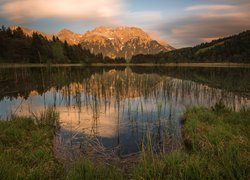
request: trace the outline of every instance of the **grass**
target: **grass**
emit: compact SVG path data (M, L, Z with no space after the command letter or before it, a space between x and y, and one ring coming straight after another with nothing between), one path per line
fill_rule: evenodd
M139 158L139 162L127 172L109 165L105 165L101 164L95 165L87 159L81 159L72 166L67 172L61 163L54 157L52 140L54 133L58 116L53 110L47 110L38 117L30 118L13 117L10 121L0 121L0 179L101 179L250 179L250 109L243 109L239 112L234 112L220 104L218 104L211 109L199 107L188 109L185 115L185 121L183 127L183 143L182 147L170 153L166 153L154 154L151 147L144 147Z
M186 115L185 113L186 119L183 129L183 146L181 149L174 151L169 154L163 154L157 155L145 154L143 155L148 158L142 158L140 162L135 169L133 173L133 179L249 179L250 177L250 110L243 109L239 112L234 112L220 104L218 104L211 109L198 107L187 110Z
M95 167L93 163L85 159L80 160L66 173L65 168L59 160L55 158L53 147L53 140L55 131L58 125L58 114L54 109L50 108L37 116L33 115L32 117L22 117L12 116L8 121L0 120L0 179L8 180L17 179L47 179L45 180L52 179L113 179L113 177L123 179L120 171L110 167L106 167L102 165Z
M40 118L22 117L17 117L15 116L11 117L11 120L4 121L0 121L0 179L6 179L4 180L13 179L53 179L61 175L62 164L54 157L53 150L53 140L55 127L55 123L58 118L58 114L51 109L48 110L42 114ZM46 121L43 123L43 119L46 114Z
M93 163L86 159L81 159L71 168L67 174L66 178L67 180L90 179L107 179L109 180L114 179L118 180L120 179L124 179L124 175L122 171L115 168L111 166L107 165L101 165L95 166Z

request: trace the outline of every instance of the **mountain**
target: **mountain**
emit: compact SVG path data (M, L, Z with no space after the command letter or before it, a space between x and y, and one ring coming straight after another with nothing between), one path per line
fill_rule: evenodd
M203 43L194 47L191 47L179 49L168 52L152 55L137 55L132 57L132 63L156 63L179 62L236 62L241 63L239 62L250 63L250 29L241 33L227 37L214 40L208 43Z
M77 34L67 29L63 29L56 34L54 35L57 36L62 42L67 41L68 44L73 45L79 44L81 42L82 36L81 34Z
M53 35L59 38L62 42L67 41L68 44L72 45L81 44L82 48L87 49L91 51L91 53L97 54L101 53L105 56L108 56L112 58L122 57L126 59L130 59L133 55L142 54L156 54L163 51L164 52L169 51L175 49L167 44L161 44L155 40L154 40L145 32L142 29L134 27L119 27L115 28L103 27L99 27L93 30L89 31L82 35L81 34L77 34L67 29L63 29L56 34L50 34L39 31L21 27L26 35L31 36L35 32L43 36L47 37L48 41L52 39ZM12 30L17 28L17 26L12 26L11 28Z
M151 37L145 32L142 29L134 27L123 27L113 28L103 27L99 27L91 31L86 32L83 36L81 40L81 45L85 48L89 49L93 53L101 53L105 56L108 56L113 58L118 57L123 57L126 59L130 58L134 55L139 54L154 54L158 53L162 51L166 51L173 50L173 49L170 45L164 46L156 41L151 39Z
M24 33L25 34L31 37L33 33L36 33L41 35L45 37L49 40L52 40L53 36L53 34L46 33L38 30L26 28L25 27L21 27L21 28ZM16 30L19 26L10 26L9 28L12 30Z

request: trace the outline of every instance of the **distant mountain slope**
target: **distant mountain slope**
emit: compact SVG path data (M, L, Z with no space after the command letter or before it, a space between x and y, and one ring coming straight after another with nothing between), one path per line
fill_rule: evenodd
M127 59L131 58L133 55L140 54L155 54L164 51L162 52L168 51L174 49L168 45L164 46L154 40L152 40L150 36L140 28L132 27L123 27L113 28L103 27L99 27L95 29L84 34L81 41L81 45L85 48L89 49L93 53L101 53L106 56L113 57L111 58L119 57L123 57Z
M57 36L61 41L65 42L63 41L67 41L68 44L73 45L79 44L81 40L82 36L81 34L77 34L67 29L63 29L56 34L54 35Z
M75 45L80 44L85 49L89 49L92 53L97 54L101 53L105 56L108 56L112 58L120 57L124 58L129 59L134 55L139 54L156 54L163 51L164 52L169 51L175 49L167 44L163 45L154 40L145 32L142 29L134 27L123 27L113 28L103 27L99 27L93 30L89 31L82 35L81 34L77 34L67 29L63 29L56 34L50 34L39 31L21 27L23 31L26 35L31 36L35 32L45 37L49 40L54 36L58 37L62 42L67 41L71 45ZM11 29L13 30L17 28L17 26L12 26Z
M236 35L232 36L212 41L212 42L199 45L193 48L194 52L194 55L200 58L206 57L210 57L212 58L217 57L218 59L222 59L226 57L233 59L244 56L250 55L250 32L249 30Z
M159 62L163 62L161 63L168 62L250 62L250 30L245 31L239 34L228 37L215 40L209 43L203 43L194 47L185 48L174 50L170 52L162 53L155 55L138 55L131 58L133 63Z
M53 34L46 33L38 30L26 28L27 27L20 27L24 33L25 34L31 37L33 33L36 33L42 35L42 36L47 38L48 40L52 40L53 36ZM11 26L9 27L12 31L15 30L20 26Z

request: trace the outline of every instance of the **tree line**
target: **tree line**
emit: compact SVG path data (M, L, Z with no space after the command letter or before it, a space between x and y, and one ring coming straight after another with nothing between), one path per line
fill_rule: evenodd
M80 44L76 45L69 45L66 40L63 42L58 39L58 37L53 36L52 40L49 40L45 37L35 32L33 33L31 37L26 35L20 27L13 30L9 28L2 27L0 30L0 63L40 63L44 64L55 63L87 63L85 64L94 63L126 63L125 59L119 58L114 59L107 57L103 57L103 54L93 54L88 50L83 48Z

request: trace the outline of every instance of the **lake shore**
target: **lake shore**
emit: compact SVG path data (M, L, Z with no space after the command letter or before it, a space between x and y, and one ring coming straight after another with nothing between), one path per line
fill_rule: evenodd
M6 63L8 64L0 64L0 68L13 68L32 67L100 67L109 66L118 67L129 66L148 67L152 66L159 67L211 67L238 68L250 68L250 64L248 63L175 63L155 64L151 63L133 64L105 64L101 63L87 64L10 64Z
M249 179L249 142L249 135L250 109L243 109L239 112L235 112L218 103L212 109L199 107L188 109L184 115L183 128L183 142L180 148L169 153L165 153L155 154L150 147L143 147L138 162L127 173L111 164L105 165L101 162L97 165L86 158L81 158L76 162L69 169L65 169L60 159L56 159L53 150L53 135L56 130L56 122L58 118L58 114L53 109L43 112L40 117L13 117L8 121L0 121L0 179L18 179L22 178L41 179L122 179L221 179Z

